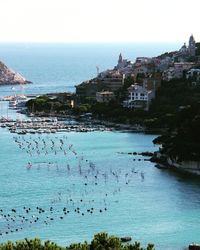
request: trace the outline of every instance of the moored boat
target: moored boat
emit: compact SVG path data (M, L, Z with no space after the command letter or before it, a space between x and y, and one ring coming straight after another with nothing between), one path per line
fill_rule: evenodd
M122 237L120 238L121 242L127 242L132 240L132 237L128 236L126 237Z

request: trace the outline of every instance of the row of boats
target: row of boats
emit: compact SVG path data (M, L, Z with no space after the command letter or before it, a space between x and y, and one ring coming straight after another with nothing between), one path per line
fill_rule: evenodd
M31 133L29 134L34 134L38 133L39 134L46 133L67 132L85 132L104 131L109 131L112 129L108 128L107 129L104 125L84 124L85 123L77 124L66 124L63 122L58 121L56 122L51 122L53 121L47 122L29 122L26 120L22 120L24 121L11 121L13 122L0 121L0 127L4 128L8 128L8 129L11 133L24 134Z
M57 117L41 117L30 114L29 118L15 119L10 119L2 116L0 119L0 127L8 129L11 133L24 134L30 133L31 134L39 134L48 133L46 134L61 132L86 132L101 131L112 130L104 125L94 124L93 123L81 122L77 123L75 120L71 119L70 120L66 117L64 118L62 117L58 119ZM29 99L23 95L14 95L16 96L11 96L3 98L2 101L8 101L8 109L15 109L20 108L20 111L24 103Z

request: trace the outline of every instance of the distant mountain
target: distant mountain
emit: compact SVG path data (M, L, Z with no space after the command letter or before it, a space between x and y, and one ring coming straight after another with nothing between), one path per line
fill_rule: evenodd
M31 83L30 81L26 80L23 76L9 68L2 62L0 60L0 85L9 85L20 84L24 84Z

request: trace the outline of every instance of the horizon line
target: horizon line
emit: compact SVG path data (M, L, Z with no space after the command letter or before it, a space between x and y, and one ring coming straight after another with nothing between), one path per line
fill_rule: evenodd
M156 44L176 44L183 43L185 42L177 41L0 41L0 44L14 44L12 43L19 44Z

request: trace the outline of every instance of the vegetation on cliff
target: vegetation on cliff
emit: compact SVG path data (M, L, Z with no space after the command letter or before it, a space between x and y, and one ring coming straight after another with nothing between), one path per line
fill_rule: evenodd
M149 127L158 128L163 128L172 130L178 127L180 112L190 106L197 104L200 99L200 85L192 85L192 81L184 79L178 79L167 82L163 81L160 88L157 90L155 99L152 102L149 112L150 120L145 120L145 124Z
M177 115L174 120L176 125L174 129L168 131L154 140L154 143L162 144L161 154L162 153L168 156L172 159L175 159L177 162L193 160L194 161L200 161L200 103L195 103L190 106L185 107L184 109L177 113Z
M72 244L70 246L64 247L58 246L56 243L48 241L44 242L44 245L40 239L36 239L30 240L26 239L22 241L13 242L9 241L6 243L0 244L0 250L54 250L106 250L154 250L154 245L152 244L148 244L147 248L145 248L141 247L140 243L136 242L132 244L122 244L119 238L112 236L108 236L108 234L104 233L101 233L94 235L94 237L90 244L86 242L82 243Z

